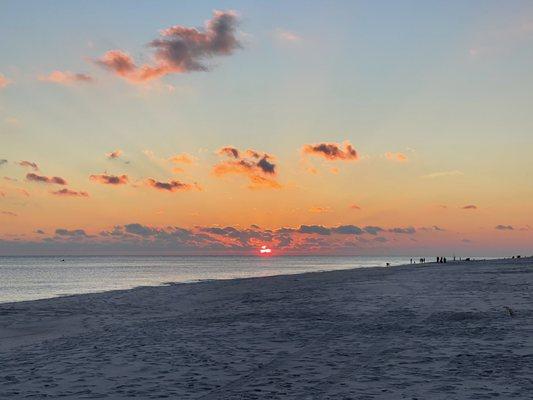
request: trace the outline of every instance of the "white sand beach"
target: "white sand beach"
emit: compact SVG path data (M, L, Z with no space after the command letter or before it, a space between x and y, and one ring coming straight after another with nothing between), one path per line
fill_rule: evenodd
M0 399L48 398L81 399L169 398L183 399L533 399L533 259L519 259L361 269L261 278L179 284L0 305ZM513 317L505 307L513 309Z

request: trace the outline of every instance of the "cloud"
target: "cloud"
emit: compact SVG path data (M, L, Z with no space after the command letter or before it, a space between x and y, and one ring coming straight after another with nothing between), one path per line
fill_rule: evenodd
M464 210L476 210L479 208L475 205L469 204L471 205L466 205L462 207L460 207Z
M298 230L299 233L308 234L329 235L331 235L331 229L327 228L323 226L315 225L301 225L299 229Z
M10 80L6 78L3 74L0 73L0 89L4 88L10 84L11 82Z
M293 32L279 28L274 31L275 36L279 41L287 43L297 43L302 41L302 37L299 35Z
M464 175L464 173L458 170L453 170L449 171L444 171L428 174L421 177L427 179L432 179L446 177L456 176L460 176Z
M18 165L22 167L29 168L33 169L34 171L38 171L39 169L38 165L36 163L28 161L23 160L23 161L18 162Z
M436 225L434 225L430 227L423 227L419 228L419 230L424 231L432 231L443 232L447 230Z
M364 230L354 225L342 225L331 229L333 233L344 234L349 234L360 235L364 233Z
M353 146L347 141L343 142L344 150L341 144L335 143L329 143L307 144L302 147L302 154L320 157L324 158L329 161L355 161L359 158L357 153Z
M174 164L192 164L194 163L196 158L193 156L189 154L185 153L182 153L169 157L168 161Z
M55 230L55 234L58 236L73 237L88 237L87 232L86 234L85 230L81 229L70 230L62 228L59 228Z
M354 203L353 203L349 205L348 208L354 210L361 210L361 207L358 205Z
M59 177L50 177L38 175L34 173L28 173L26 176L26 180L30 181L43 183L50 184L67 185L67 181L63 178Z
M331 212L331 208L329 207L314 206L309 209L309 212L314 213L326 213Z
M57 70L52 72L48 75L39 77L40 81L63 85L71 85L77 83L93 83L94 79L90 75L82 73L75 73L68 71L61 71Z
M171 192L184 191L197 190L201 190L200 186L195 183L191 184L181 182L176 180L172 180L168 182L157 181L151 177L146 180L146 184L151 187L158 190Z
M51 192L54 195L62 197L86 197L84 198L90 197L88 193L84 191L77 191L66 188L60 190Z
M1 211L0 214L13 217L17 217L19 215L15 213L10 211Z
M268 154L249 149L245 152L241 152L236 148L228 146L221 148L218 152L219 156L227 156L230 160L221 161L213 167L213 172L215 176L220 177L230 174L238 174L245 175L248 179L250 183L249 188L253 189L266 188L278 189L283 186L275 179L277 174L276 165L272 162L274 157Z
M386 152L385 155L386 159L391 161L404 162L408 161L408 159L407 155L404 154L399 152L393 153L395 152Z
M413 227L404 227L406 228L399 227L395 227L397 228L392 228L388 229L389 232L399 234L412 234L416 233L416 229Z
M0 167L8 163L8 160L6 159L0 159Z
M514 230L513 226L509 225L498 225L494 228L497 230L504 231L509 231Z
M63 254L70 252L100 254L104 252L143 254L257 254L262 245L268 245L277 254L310 254L314 253L343 254L376 254L376 250L383 252L394 250L384 248L383 243L389 243L393 246L404 241L411 241L412 237L403 238L397 237L389 241L385 235L391 235L387 228L371 227L359 227L351 224L333 226L313 225L305 225L275 229L262 229L257 226L241 228L237 226L197 226L190 228L175 226L152 226L134 222L122 225L116 225L100 231L95 234L83 229L70 229L59 227L50 234L40 233L38 238L30 242L19 241L7 243L0 239L0 252L6 252L12 245L11 250L31 249L36 252L55 252ZM380 231L385 231L383 236L375 236Z
M128 176L124 174L124 175L117 176L113 175L109 175L104 173L105 174L100 174L90 175L89 179L92 181L103 184L112 185L121 185L126 184L130 181L129 180Z
M118 149L111 152L105 154L107 159L116 159L120 158L123 153L122 150Z
M370 234L372 235L376 235L379 233L384 231L384 229L380 227L376 226L367 226L363 228L365 232Z
M110 50L95 62L99 65L132 83L141 83L167 75L200 71L208 71L208 67L205 61L217 56L228 56L241 47L236 35L238 20L237 13L230 11L214 11L213 17L206 22L203 30L176 25L160 31L160 37L148 44L154 51L152 64L137 65L129 54L121 50Z

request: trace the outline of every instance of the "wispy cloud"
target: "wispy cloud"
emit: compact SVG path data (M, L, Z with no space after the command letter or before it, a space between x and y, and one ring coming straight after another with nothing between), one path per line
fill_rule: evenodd
M327 206L314 206L309 209L309 212L314 213L327 213L331 212L331 208Z
M505 231L510 231L514 230L513 226L509 225L498 225L494 227L496 230Z
M10 80L6 78L3 74L0 73L0 89L4 88L10 84L11 82Z
M390 161L404 162L408 161L408 157L404 153L396 152L388 152L386 153L385 154L385 158Z
M294 32L287 30L279 28L278 28L274 31L274 35L276 38L278 40L285 43L298 43L302 41L302 37Z
M84 191L77 191L66 188L63 189L51 192L54 195L61 197L78 197L85 198L90 197L88 193Z
M38 171L39 169L38 165L34 162L24 160L19 162L18 161L18 165L25 168L29 168L35 170L33 171Z
M464 209L462 210L476 210L479 208L475 205L471 204L467 205L466 205L460 208Z
M119 149L117 149L108 153L106 153L106 158L111 159L116 159L120 158L123 153L123 151Z
M47 75L41 76L39 78L40 81L46 82L63 85L70 85L78 83L94 83L94 78L88 74L80 73L74 73L70 71L62 71L56 70Z
M421 176L423 177L421 178L430 179L441 178L445 177L460 176L464 175L464 173L458 170L451 170L449 171L444 171L436 172Z

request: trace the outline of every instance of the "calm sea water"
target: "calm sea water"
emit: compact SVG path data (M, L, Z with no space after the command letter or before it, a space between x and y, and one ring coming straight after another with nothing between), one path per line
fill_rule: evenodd
M263 257L168 257L126 257L95 256L91 257L68 257L63 259L58 257L0 257L0 303L48 298L65 295L96 292L150 285L159 285L170 282L192 282L202 280L256 277L317 271L335 270L362 267L383 267L388 262L394 265L409 263L409 257Z

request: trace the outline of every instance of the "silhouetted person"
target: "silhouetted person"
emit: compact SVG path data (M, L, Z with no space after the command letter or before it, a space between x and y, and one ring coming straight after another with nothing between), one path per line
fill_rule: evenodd
M446 263L447 261L446 257L443 258L443 263Z

